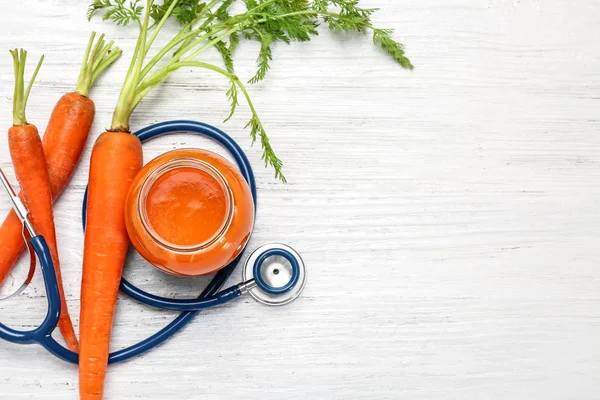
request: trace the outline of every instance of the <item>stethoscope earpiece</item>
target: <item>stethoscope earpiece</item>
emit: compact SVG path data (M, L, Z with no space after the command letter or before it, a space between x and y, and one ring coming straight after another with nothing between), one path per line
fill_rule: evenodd
M287 304L296 299L302 291L306 282L306 272L304 262L298 253L289 246L278 243L271 243L260 246L248 258L242 272L244 283L254 279L256 286L249 290L250 295L261 303L272 306L279 306Z

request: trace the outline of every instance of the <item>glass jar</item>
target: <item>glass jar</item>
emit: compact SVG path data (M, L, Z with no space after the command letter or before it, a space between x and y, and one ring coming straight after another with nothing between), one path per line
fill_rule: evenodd
M125 218L128 233L133 245L146 260L163 271L180 276L197 276L212 273L226 266L238 256L248 241L253 228L255 210L250 188L236 167L224 158L212 152L199 149L181 149L168 152L159 156L145 165L133 181L126 201Z

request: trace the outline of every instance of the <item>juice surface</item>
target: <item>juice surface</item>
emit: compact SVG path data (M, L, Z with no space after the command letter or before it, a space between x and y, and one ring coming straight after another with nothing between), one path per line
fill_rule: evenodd
M192 167L180 167L162 174L151 187L146 198L146 210L150 227L165 241L178 246L192 246L202 244L212 239L222 228L227 216L227 196L221 184L209 173L200 169Z

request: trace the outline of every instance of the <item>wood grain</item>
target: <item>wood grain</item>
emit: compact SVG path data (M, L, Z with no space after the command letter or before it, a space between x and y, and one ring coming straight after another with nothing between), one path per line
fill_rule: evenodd
M249 299L203 313L182 333L156 351L110 369L106 399L600 399L600 241L600 173L600 47L599 2L592 0L363 0L364 5L382 8L376 23L396 29L417 68L412 73L400 69L365 38L337 37L325 31L314 43L277 46L269 80L250 89L279 155L285 162L288 185L277 184L270 170L261 169L260 149L252 147L244 127L246 109L225 126L221 121L227 115L226 83L218 77L191 71L175 75L137 110L133 123L134 128L169 119L190 118L218 125L238 139L256 167L260 195L258 220L250 249L266 241L282 241L298 248L310 270L304 295L286 309L269 309ZM6 3L0 15L0 48L26 47L33 58L44 51L47 60L31 97L27 116L42 129L58 96L74 87L86 37L91 29L103 31L131 54L135 33L83 18L88 0L22 0ZM77 370L47 355L42 349L0 343L0 399L77 399ZM79 216L91 147L56 210L66 291L73 316L78 315L82 241ZM175 315L150 309L123 297L116 318L114 346L115 350L152 334ZM133 256L125 275L156 293L187 296L200 290L205 281L168 278ZM34 326L44 315L45 299L40 276L19 300L0 305L0 319L16 326ZM92 92L98 109L94 138L108 125L127 62L121 61ZM9 52L0 59L0 125L9 127L12 80ZM145 160L177 146L211 146L199 139L177 136L157 140L145 149ZM248 44L236 54L240 76L248 79L254 67L256 47ZM5 135L0 136L0 163L14 183ZM10 207L5 198L0 204L2 214Z

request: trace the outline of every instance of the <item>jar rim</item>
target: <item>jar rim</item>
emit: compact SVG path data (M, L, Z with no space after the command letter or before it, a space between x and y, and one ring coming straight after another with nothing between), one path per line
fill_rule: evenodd
M193 158L186 157L172 159L160 165L154 169L145 177L137 196L137 207L143 229L147 232L149 237L158 245L172 252L179 253L191 253L205 250L214 244L225 235L231 225L233 218L233 194L230 186L227 180L222 173L208 162ZM150 223L146 207L146 199L150 190L159 178L165 174L174 170L185 167L197 169L207 173L218 182L225 195L225 200L226 214L220 227L211 237L201 243L190 245L182 245L170 242L159 235Z

